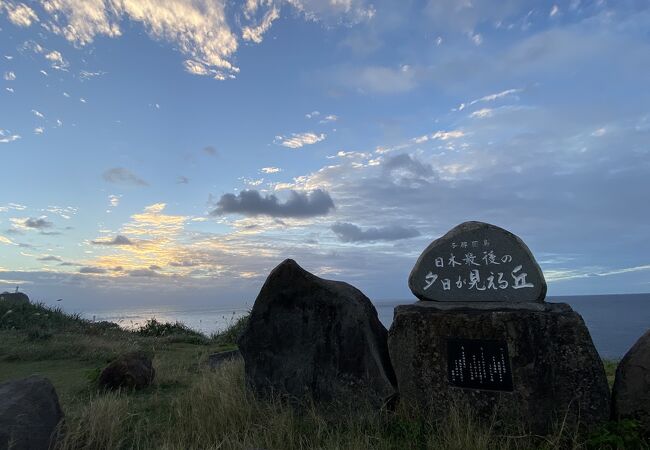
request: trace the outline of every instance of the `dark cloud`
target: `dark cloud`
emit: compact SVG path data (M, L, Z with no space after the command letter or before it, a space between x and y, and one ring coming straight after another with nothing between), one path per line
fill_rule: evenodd
M84 266L79 269L79 273L84 274L102 274L106 273L106 269L100 268L101 267L89 266Z
M107 240L105 239L100 239L91 241L91 243L96 245L117 246L123 246L134 245L134 242L122 235L117 235L112 239Z
M156 265L152 265L148 267L150 268L149 269L154 271L157 270L161 270L162 268L160 266Z
M140 186L148 186L148 183L127 169L120 167L115 167L117 168L112 168L104 172L102 176L105 181L112 183L125 185Z
M49 261L62 262L63 260L59 257L52 255L47 255L36 259L39 261L45 261L43 262Z
M399 171L403 171L421 177L425 177L432 176L434 173L431 166L423 163L409 154L404 153L397 155L388 158L383 165L384 170L388 172Z
M220 215L233 213L248 216L264 215L274 217L311 217L328 214L335 207L333 201L328 192L319 189L307 192L290 191L290 195L286 202L281 203L275 195L269 195L261 196L258 190L243 190L239 195L229 194L224 194L217 203L217 208L210 213L214 215Z
M138 269L134 270L128 271L128 275L132 277L155 277L159 275L153 270L149 269Z
M218 151L212 146L207 146L203 148L203 152L207 155L214 157L218 156Z
M396 225L381 227L371 227L364 230L357 226L351 223L336 223L330 227L342 242L361 242L384 241L392 241L420 236L420 233L415 228Z
M48 221L43 217L39 217L41 218L29 218L24 221L23 224L26 227L34 229L42 229L49 228L53 226L53 222Z
M176 267L192 267L200 265L200 263L195 261L187 260L184 260L180 261L173 261L169 263L169 266Z

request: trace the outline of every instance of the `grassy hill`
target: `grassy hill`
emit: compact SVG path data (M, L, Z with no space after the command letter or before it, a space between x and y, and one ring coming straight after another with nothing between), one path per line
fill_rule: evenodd
M56 387L66 417L63 436L56 445L60 449L250 449L257 448L290 450L318 448L329 449L471 449L596 448L573 430L560 429L551 436L532 436L515 429L508 433L497 432L487 424L478 424L467 411L453 410L445 423L436 423L419 416L403 404L396 412L376 411L365 405L341 404L318 407L309 404L298 410L279 400L258 400L245 388L243 363L229 361L217 370L208 368L207 358L210 353L235 348L236 338L246 319L235 322L223 333L208 337L179 324L162 324L152 320L139 330L128 331L108 322L94 323L42 305L0 302L0 382L35 374L47 376ZM118 355L129 350L143 350L153 356L156 378L153 386L137 392L104 392L97 388L96 381L101 368ZM594 439L606 440L621 433L604 428ZM608 376L613 376L614 364L607 364Z

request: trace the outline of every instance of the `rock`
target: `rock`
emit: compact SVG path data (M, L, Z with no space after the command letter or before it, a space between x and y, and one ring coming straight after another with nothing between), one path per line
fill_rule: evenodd
M455 227L442 237L432 242L420 256L410 274L408 284L414 295L422 300L427 300L451 302L455 301L526 302L543 302L546 294L547 287L542 271L527 246L520 238L506 230L490 224L479 222L465 222Z
M617 368L612 394L612 419L617 420L625 418L631 418L639 420L645 433L650 435L650 330L648 330L631 348L620 362Z
M566 304L536 303L503 304L499 307L493 304L459 303L453 308L451 303L419 302L396 307L388 341L390 356L396 375L401 401L414 408L420 408L438 418L444 418L453 404L467 405L481 418L489 421L494 413L503 424L510 421L526 425L533 433L544 434L550 430L554 421L561 421L567 412L567 424L574 424L578 420L588 430L609 418L609 390L603 365L582 318Z
M0 301L4 301L11 302L17 304L29 304L30 302L29 297L25 293L19 292L12 293L6 292L0 293Z
M140 389L148 386L154 381L155 373L151 359L144 352L134 351L123 355L119 357L102 370L99 377L99 385L106 388L111 389L125 388L130 389Z
M37 450L50 448L50 444L57 426L63 417L63 413L60 407L57 394L54 387L48 379L38 376L31 376L22 380L10 381L0 385L0 449L27 450Z
M247 379L256 392L264 395L274 391L297 399L312 398L318 402L340 398L349 399L351 393L356 393L375 406L380 406L395 396L395 381L387 350L387 332L379 320L374 306L362 292L347 283L322 279L302 269L295 261L288 259L276 267L267 278L256 300L247 325L239 341L239 347L244 360Z
M224 362L229 361L238 360L242 358L242 356L239 350L229 350L231 351L226 351L214 353L208 356L208 364L211 369L216 369L220 367Z

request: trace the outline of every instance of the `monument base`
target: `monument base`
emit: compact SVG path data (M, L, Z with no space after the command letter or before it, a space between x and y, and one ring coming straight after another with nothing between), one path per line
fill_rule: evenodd
M389 352L396 375L401 401L430 413L435 418L444 418L452 405L467 405L479 418L501 422L513 420L535 434L549 433L556 424L564 422L569 426L578 424L587 429L608 419L610 394L603 365L582 318L568 304L540 303L440 302L422 301L415 304L396 306L388 340Z

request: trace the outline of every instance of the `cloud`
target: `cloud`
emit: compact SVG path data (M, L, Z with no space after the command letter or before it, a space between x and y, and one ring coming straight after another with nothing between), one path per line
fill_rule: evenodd
M331 229L342 242L362 242L385 241L392 241L416 237L420 235L417 229L410 227L404 227L399 225L395 225L380 227L370 227L364 230L357 226L351 223L337 223L331 226Z
M69 67L69 63L64 59L62 55L59 51L54 50L44 55L46 59L51 62L51 67L57 70L64 70Z
M321 120L318 122L322 124L338 121L338 116L331 114L326 116Z
M217 203L217 207L210 215L238 214L249 216L265 215L272 217L285 217L302 218L326 215L334 208L334 204L329 194L325 190L317 189L310 192L304 192L290 191L289 198L282 204L275 195L265 195L263 198L257 190L244 190L239 195L229 194L223 195Z
M16 77L15 72L11 71L8 71L4 73L4 79L7 81L12 81L16 80Z
M108 271L107 270L103 268L94 266L84 266L79 269L79 273L84 274L104 274Z
M356 90L361 93L394 94L401 94L412 90L417 87L419 79L419 74L417 70L411 66L407 65L402 65L398 67L370 66L358 68L344 68L339 70L335 76L336 80L342 85Z
M312 145L324 140L326 138L326 134L322 133L320 134L316 134L312 132L307 132L303 133L294 133L289 137L280 136L276 136L275 142L283 146L294 149L302 147L306 145Z
M127 169L122 167L115 167L117 168L112 168L104 172L102 176L105 181L112 183L125 185L144 186L148 186L148 183Z
M110 207L114 208L118 206L121 198L121 195L110 194L108 197L109 201Z
M260 24L256 26L245 26L242 31L242 36L244 40L252 41L256 43L261 43L263 35L266 33L271 26L273 21L280 17L278 10L274 5L264 16Z
M34 229L38 229L40 230L50 228L54 225L52 222L46 220L46 215L38 218L30 218L24 219L21 223L23 227Z
M43 134L45 130L43 127L37 127L33 130L34 132L34 134L39 135Z
M63 262L63 261L60 257L52 255L48 255L41 257L37 258L38 261L49 262Z
M212 146L207 146L202 149L202 152L209 156L216 157L218 156L218 152L216 148Z
M40 118L44 118L44 117L43 113L42 113L37 110L32 109L31 111L35 116Z
M21 139L21 136L16 134L11 134L10 130L6 130L0 129L0 143L10 143L15 141Z
M151 269L136 269L134 270L128 271L127 274L132 277L155 277L160 275L153 270Z
M270 174L277 173L281 172L281 169L276 167L265 167L261 169L261 173L262 172L266 174Z
M188 184L189 182L189 178L185 176L178 176L177 179L177 184Z
M15 245L13 241L8 238L7 238L4 236L0 235L0 244L13 245Z
M134 242L125 236L117 234L113 239L108 238L93 240L92 239L91 243L96 245L115 246L135 245Z
M487 118L492 116L494 112L494 110L490 108L482 108L482 109L472 112L470 115L471 118Z
M428 177L434 174L432 167L423 163L415 158L405 153L397 155L388 158L383 165L383 169L387 172L396 172L394 171L406 172L411 175L422 177Z
M28 27L34 22L38 22L39 20L37 14L28 6L22 3L15 4L11 2L4 4L0 1L0 12L4 5L9 19L14 25L22 27Z

